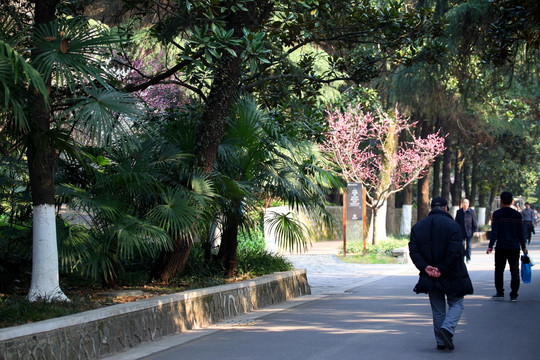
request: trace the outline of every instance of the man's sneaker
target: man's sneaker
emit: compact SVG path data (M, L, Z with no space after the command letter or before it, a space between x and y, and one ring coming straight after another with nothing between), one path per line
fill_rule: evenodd
M440 351L445 350L446 350L446 346L444 345L437 345L437 350L442 350Z
M511 296L510 299L511 302L517 302L517 296Z
M492 299L495 300L504 300L504 295L502 294L496 294L492 296Z
M453 335L447 330L443 328L441 328L440 332L439 330L439 335L445 344L446 347L450 350L454 350L454 345L452 339Z

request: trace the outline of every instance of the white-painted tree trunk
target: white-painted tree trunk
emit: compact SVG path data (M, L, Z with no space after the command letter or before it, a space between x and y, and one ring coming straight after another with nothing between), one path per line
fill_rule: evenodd
M375 225L377 228L376 232L377 236L376 242L383 241L387 239L386 227L387 207L387 202L385 201L382 206L378 209L377 214L376 224ZM366 241L373 244L373 226L374 216L371 216L370 224L368 232L367 240Z
M450 213L454 219L455 219L458 209L459 211L460 206L450 206Z
M478 217L477 222L478 220L478 225L481 226L486 225L486 207L479 207L478 210Z
M400 227L400 234L403 235L409 235L411 231L412 223L412 210L413 206L404 204L403 206L402 204L402 211Z
M49 301L70 301L60 288L59 283L58 258L58 254L56 233L55 212L54 205L46 204L42 205L34 206L33 213L33 251L32 274L31 284L28 296L29 301L36 301L42 299Z

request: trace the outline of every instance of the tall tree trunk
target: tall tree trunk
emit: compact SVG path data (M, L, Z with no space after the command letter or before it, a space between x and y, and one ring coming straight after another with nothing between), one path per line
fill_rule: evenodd
M27 136L28 140L27 156L33 206L33 241L32 264L32 276L28 299L32 301L43 299L49 300L69 300L59 287L58 256L56 230L54 184L54 176L56 169L56 152L49 140L49 136L51 117L48 109L41 96L36 96L30 109L29 118L31 119L30 132ZM35 1L35 21L37 25L49 23L55 19L55 11L58 0ZM46 79L47 88L50 88L50 79ZM37 57L35 50L31 56Z
M417 202L418 206L417 213L417 221L418 221L428 216L430 210L429 191L429 172L423 178L418 180L418 187Z
M442 159L439 157L437 157L434 162L433 165L433 173L432 190L431 194L432 198L439 196L440 196L441 192L441 176L440 172Z
M412 223L412 195L413 191L412 184L408 184L404 189L402 193L403 193L403 199L402 212L400 228L400 235L406 235L410 234Z
M417 219L418 221L428 216L430 209L429 207L430 203L429 194L430 196L429 187L430 176L429 171L429 166L426 170L426 173L424 177L418 180L418 185L417 202L418 208ZM421 137L426 139L429 134L430 127L427 121L423 121L421 131Z
M463 189L465 193L465 198L469 199L470 202L470 206L474 206L474 200L472 200L470 196L471 194L470 186L471 186L469 179L470 179L470 165L469 167L470 162L465 159L463 165L463 176L462 174L463 182Z
M487 204L489 197L489 191L483 188L480 188L479 191L478 201L478 205L481 207L489 207L488 202Z
M218 149L223 135L226 119L231 107L232 102L237 90L241 72L241 60L239 56L235 57L227 52L224 53L218 64L211 89L207 100L206 107L199 124L195 152L198 163L197 167L207 174L212 172ZM235 49L239 55L243 49Z
M195 149L196 168L206 173L212 173L219 146L223 136L225 122L231 108L232 103L238 89L242 71L242 60L241 55L244 50L244 45L240 45L233 48L237 55L235 56L226 51L223 52L214 72L214 76L210 92L206 101L206 105L198 127ZM226 20L229 28L234 30L234 38L239 39L243 38L243 29L257 26L271 15L272 2L262 0L245 4L249 12L231 12ZM187 259L187 255L182 255L182 259ZM187 243L183 248L190 249ZM170 259L167 261L176 262L177 260ZM177 269L183 269L182 265Z
M442 180L441 191L440 196L444 197L445 199L449 200L449 198L451 187L451 180L452 158L452 142L451 135L448 135L445 140L445 149L443 157L442 172Z
M489 193L484 187L480 186L478 186L478 209L477 213L478 219L478 225L485 225L487 222L487 200Z
M212 86L207 100L206 107L199 124L195 149L196 167L206 173L211 173L212 171L224 130L226 118L230 110L233 99L238 87L240 77L241 61L239 56L235 57L225 51L217 66ZM159 275L159 279L165 283L178 274L182 274L192 246L190 238L180 237L175 243L175 248L170 252L162 252L159 259L162 263L158 266L162 271ZM243 51L238 47L235 51L239 54Z
M397 233L396 224L396 213L395 208L396 210L395 201L395 194L393 194L388 197L387 201L386 222L386 226L387 232L391 234L395 234Z
M378 220L378 214L380 209L375 207L372 208L371 227L370 225L371 239L372 245L376 245L377 244L378 232L378 227L377 225L379 221ZM369 239L369 235L368 233L368 237Z
M469 196L470 204L471 206L475 206L476 200L475 200L477 195L479 182L478 181L478 162L476 158L476 150L475 152L472 159L471 176L471 188ZM479 206L483 206L481 205L479 204Z
M177 275L183 273L186 264L194 241L189 236L182 234L178 234L174 239L174 249L171 251L163 251L160 255L157 262L156 268L154 269L153 278L156 278L162 284L167 284Z
M497 210L498 209L494 208L494 203L495 199L499 192L499 189L496 187L491 187L490 191L489 202L489 207L492 214L495 210Z
M459 207L461 201L462 193L462 187L463 165L464 162L461 149L456 147L455 155L454 172L454 182L451 188L452 198L452 202L453 208Z
M231 277L235 276L237 268L237 258L238 236L239 223L237 218L232 211L225 216L225 220L222 237L221 244L217 258L223 262L225 273L226 276Z

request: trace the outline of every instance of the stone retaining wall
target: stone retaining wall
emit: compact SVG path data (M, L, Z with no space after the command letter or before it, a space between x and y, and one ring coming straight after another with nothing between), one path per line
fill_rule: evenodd
M95 359L121 352L146 342L154 341L166 336L192 329L201 328L225 319L311 293L305 270L296 270L264 276L256 279L226 285L189 291L123 304L116 305L63 317L15 327L0 329L0 360L61 359Z

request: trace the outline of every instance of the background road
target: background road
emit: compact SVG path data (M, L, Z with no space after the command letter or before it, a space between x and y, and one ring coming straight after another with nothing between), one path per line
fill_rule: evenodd
M150 359L155 360L198 359L235 359L407 359L540 359L540 235L536 235L529 247L530 256L537 265L533 267L532 284L521 284L518 301L512 304L508 297L503 301L490 300L495 291L493 283L493 254L485 254L487 243L478 244L473 251L472 260L468 267L476 293L465 298L465 310L454 337L455 351L437 351L427 294L416 295L412 290L417 280L417 270L411 265L351 265L332 262L327 263L325 272L321 257L305 258L295 260L307 266L309 281L315 283L315 295L307 296L277 306L241 316L207 328L177 335L132 350L108 359ZM505 293L509 294L509 269L505 273Z

